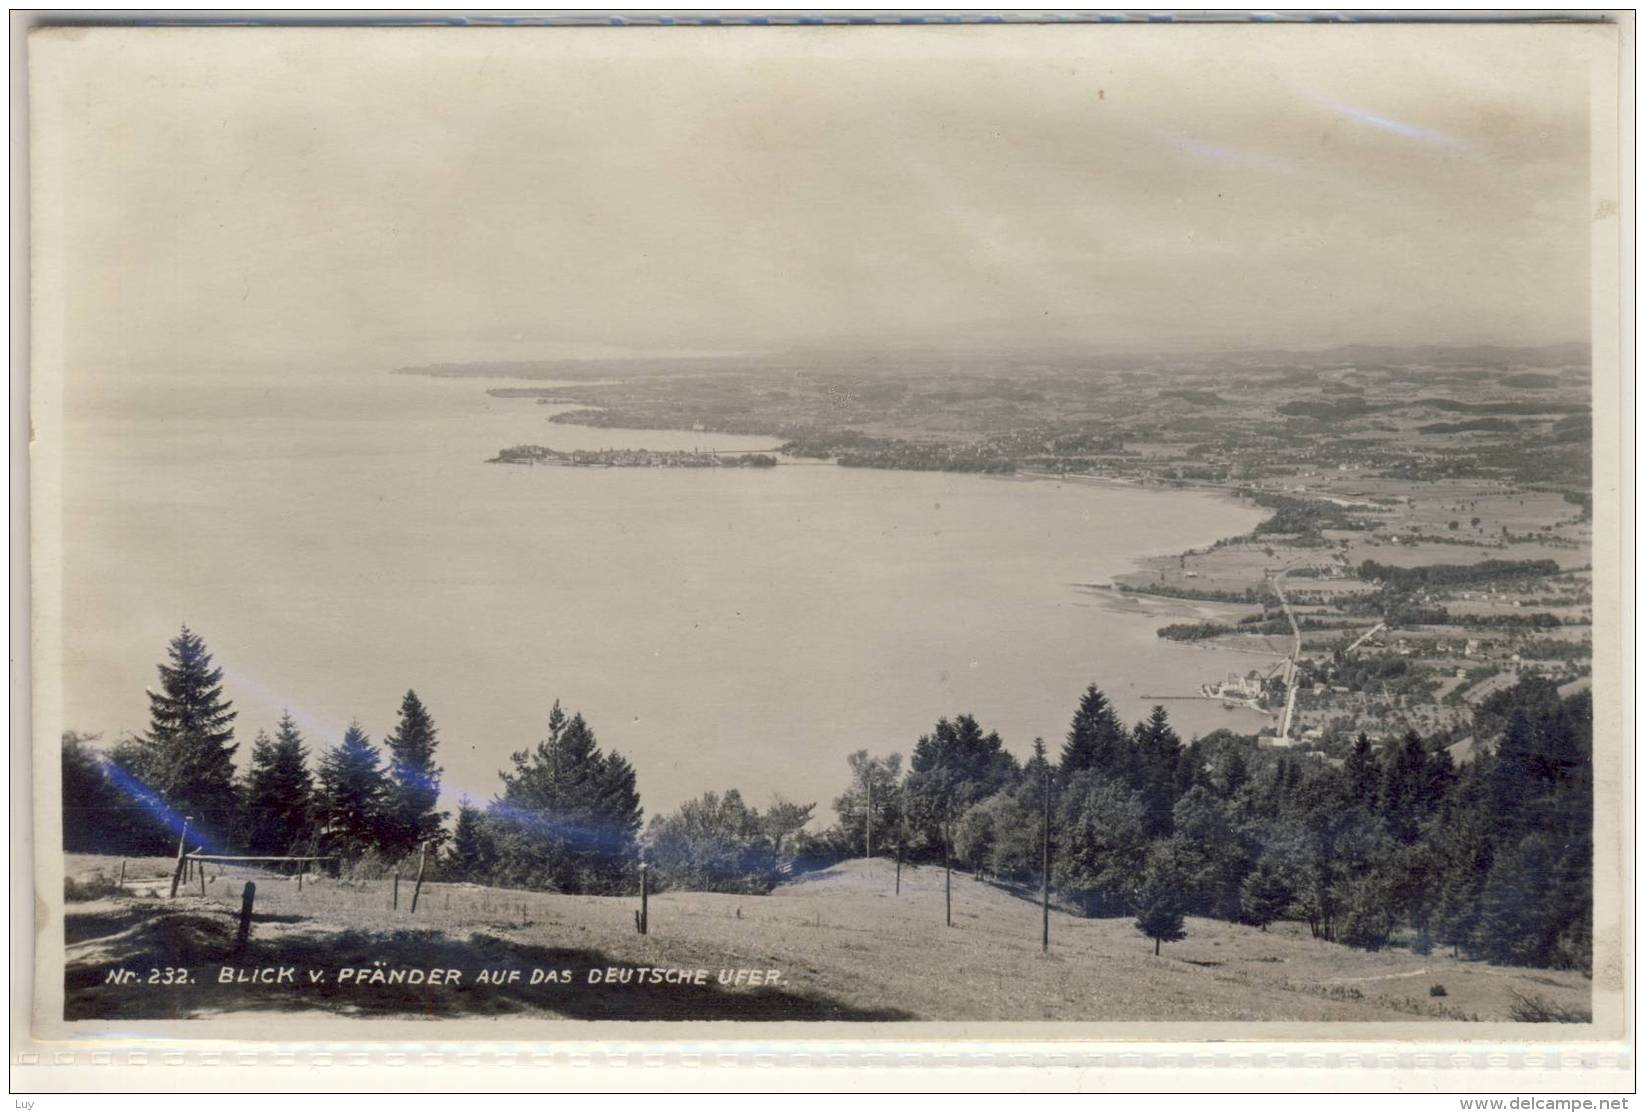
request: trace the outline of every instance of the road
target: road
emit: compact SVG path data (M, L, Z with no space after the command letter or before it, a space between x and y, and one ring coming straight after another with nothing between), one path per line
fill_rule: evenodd
M1289 569L1283 569L1269 577L1276 595L1279 599L1293 633L1293 649L1286 661L1284 681L1286 688L1286 701L1277 741L1281 745L1289 744L1294 713L1296 688L1294 681L1295 668L1302 649L1301 632L1290 605L1283 592L1280 581L1287 573Z

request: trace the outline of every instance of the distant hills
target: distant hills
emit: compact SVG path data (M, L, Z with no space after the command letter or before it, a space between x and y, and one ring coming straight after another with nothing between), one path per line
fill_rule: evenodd
M1174 366L1188 369L1292 366L1325 368L1345 365L1520 368L1583 367L1590 361L1590 346L1584 341L1542 346L1444 345L1399 346L1351 344L1313 350L1258 348L1195 352L1127 353L1042 349L956 351L929 349L900 349L854 352L803 350L711 356L674 356L451 362L397 368L395 373L428 376L580 381L612 378L796 371L866 374L888 367L903 373L989 374L1014 369L1053 371L1148 369Z

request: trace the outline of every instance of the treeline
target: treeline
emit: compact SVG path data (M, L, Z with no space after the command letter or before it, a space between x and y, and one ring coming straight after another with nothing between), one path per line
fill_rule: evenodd
M1263 492L1259 492L1252 495L1255 504L1272 510L1273 514L1254 528L1253 536L1276 534L1297 534L1317 538L1325 529L1344 530L1363 530L1368 528L1365 522L1352 516L1340 505L1325 499L1306 498Z
M1563 700L1547 680L1530 678L1488 700L1475 727L1494 741L1462 768L1413 732L1378 746L1363 735L1343 761L1256 746L1255 740L1220 731L1182 746L1162 708L1128 731L1097 687L1087 689L1055 763L1037 740L1031 760L1021 764L969 715L942 721L915 746L906 774L898 756L853 755L851 787L834 803L839 822L812 843L810 867L869 852L942 864L1027 890L1038 888L1049 834L1050 886L1063 906L1094 916L1130 916L1156 944L1181 937L1186 914L1264 926L1282 918L1306 922L1317 938L1373 950L1400 940L1422 953L1437 945L1498 962L1588 970L1591 963L1591 707L1586 692Z
M1156 636L1167 640L1184 641L1206 640L1243 631L1231 624L1208 621L1191 623L1178 623L1165 625L1156 630Z
M234 776L233 707L202 640L186 628L169 645L147 732L103 753L73 734L63 740L65 849L128 854L172 854L186 816L192 845L273 854L335 854L354 866L393 862L423 844L437 847L442 877L583 894L633 891L642 856L660 887L763 893L791 873L865 855L969 869L1003 885L1028 889L1047 882L1061 905L1090 916L1129 916L1157 946L1181 937L1189 914L1264 926L1282 918L1306 922L1317 938L1375 950L1398 940L1421 952L1438 945L1497 962L1588 969L1591 963L1592 727L1589 694L1562 699L1552 681L1532 677L1487 698L1475 712L1475 759L1461 768L1413 732L1378 745L1363 736L1341 760L1257 746L1255 739L1220 731L1183 745L1162 707L1128 730L1097 685L1086 688L1055 760L1039 739L1024 763L968 713L939 720L908 755L849 755L850 783L833 804L837 822L823 831L807 831L815 806L778 799L761 812L734 790L702 795L645 828L632 765L600 747L588 722L554 704L543 740L512 755L497 794L482 806L463 800L449 832L439 810L438 732L420 698L408 691L383 753L356 724L309 769L308 743L289 714L270 737L258 733L244 777Z
M1586 403L1557 401L1552 399L1480 403L1437 397L1425 397L1406 404L1406 408L1426 407L1449 412L1517 415L1524 416L1546 414L1587 414L1590 408Z
M186 628L170 643L158 690L150 692L150 728L103 753L78 734L65 734L62 753L65 850L136 855L174 853L186 826L188 844L215 853L335 856L347 870L385 868L428 845L445 875L508 885L582 892L625 891L633 886L642 814L632 766L620 755L601 751L586 721L553 705L546 739L512 757L499 794L482 809L463 803L451 832L437 806L442 772L435 759L439 738L433 718L414 691L405 693L395 728L380 750L356 722L311 766L309 745L290 714L282 715L273 737L257 732L244 776L235 777L234 710L202 638Z
M618 753L601 751L593 731L581 714L567 714L556 700L550 712L546 736L532 748L511 754L509 769L499 773L503 790L482 808L464 799L459 806L450 846L441 863L444 878L502 886L568 892L609 894L632 891L636 883L642 811L633 766Z
M1517 432L1521 427L1518 423L1504 418L1480 418L1462 422L1425 424L1416 428L1418 433L1428 435L1448 435L1469 432Z
M146 733L121 740L107 755L73 732L64 735L62 757L65 850L141 855L174 853L187 825L189 849L271 855L328 854L355 858L369 851L395 860L440 835L445 814L436 810L441 772L434 759L438 732L415 692L406 692L395 729L385 740L386 756L355 722L311 771L308 744L289 712L281 717L272 736L258 730L244 776L235 775L234 706L223 694L222 675L201 638L186 627L168 645L168 662L159 666L160 685L149 693L150 723Z
M1404 592L1425 588L1461 586L1511 578L1544 577L1560 574L1560 566L1553 559L1519 560L1490 559L1471 564L1435 564L1405 567L1381 564L1371 560L1362 561L1356 573L1363 581L1379 581L1386 587Z
M1168 624L1156 630L1156 636L1167 640L1186 641L1204 640L1234 634L1246 634L1262 636L1287 635L1291 633L1291 623L1284 617L1272 617L1263 614L1247 616L1234 624L1206 621L1191 623ZM1297 624L1300 630L1324 630L1341 628L1342 623L1301 615Z

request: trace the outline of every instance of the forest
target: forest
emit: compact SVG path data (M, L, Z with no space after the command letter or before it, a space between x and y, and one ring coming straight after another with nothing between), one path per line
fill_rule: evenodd
M1316 938L1371 950L1396 945L1506 963L1589 971L1592 963L1592 716L1589 692L1562 698L1549 680L1528 676L1478 707L1473 758L1460 765L1414 732L1375 740L1363 734L1342 761L1258 745L1256 739L1220 730L1184 744L1162 708L1128 729L1095 683L1080 696L1065 739L1055 753L1039 738L1024 762L970 713L941 718L903 754L850 753L831 825L817 823L815 806L778 797L760 810L733 787L705 794L645 824L633 765L600 746L589 722L554 703L542 739L510 756L494 797L440 811L439 733L432 714L413 690L403 696L394 730L377 746L356 723L317 757L290 714L254 736L244 772L236 771L235 711L202 638L185 627L170 643L150 700L149 729L106 748L72 731L62 739L65 850L119 855L174 854L180 837L212 853L331 854L347 872L381 875L427 846L443 879L557 892L611 894L635 891L643 861L651 887L764 894L792 875L864 856L943 866L1089 917L1129 917L1155 947L1183 938L1188 915L1266 927L1282 919L1305 923Z

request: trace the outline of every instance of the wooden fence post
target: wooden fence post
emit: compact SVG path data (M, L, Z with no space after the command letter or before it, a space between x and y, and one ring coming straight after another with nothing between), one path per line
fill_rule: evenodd
M943 830L945 877L945 926L952 927L951 912L952 908L951 893L951 854L949 844L948 830L945 824Z
M243 891L236 946L244 949L249 938L252 914L255 896L255 882L248 881L245 885Z
M120 863L118 884L123 887L125 882L126 866L126 860L122 859Z
M185 816L182 831L180 835L177 857L177 861L170 889L169 898L176 898L178 887L183 878L183 874L187 861L185 853L188 826L192 819L192 816Z
M415 883L410 909L411 913L415 914L426 867L428 843L423 842L419 864L419 868Z
M202 897L206 897L206 877L203 863L197 864L197 869L200 885L200 892Z
M1045 770L1044 802L1042 832L1042 954L1048 954L1049 944L1049 886L1051 861L1050 856L1049 828L1051 808L1051 783L1048 765Z
M644 935L648 934L648 906L649 886L648 865L642 861L639 868L640 872L641 905L640 909L636 914L636 926L638 933Z
M874 809L873 790L873 784L874 762L871 758L867 767L867 797L865 851L865 857L871 860L873 856L873 813Z
M398 894L400 879L399 869L395 869L393 876L393 895L391 908L397 911L398 903Z

